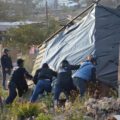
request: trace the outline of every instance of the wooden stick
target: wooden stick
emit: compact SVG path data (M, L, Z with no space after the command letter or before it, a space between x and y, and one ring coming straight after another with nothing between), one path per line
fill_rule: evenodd
M120 43L119 45L119 54L118 67L118 96L120 99Z
M92 3L91 5L78 15L75 17L64 26L58 30L45 40L44 43L48 42L49 41L56 35L64 29L71 23L75 20L86 12L92 7L94 7L92 6L96 3ZM41 43L39 47L41 47L42 44Z

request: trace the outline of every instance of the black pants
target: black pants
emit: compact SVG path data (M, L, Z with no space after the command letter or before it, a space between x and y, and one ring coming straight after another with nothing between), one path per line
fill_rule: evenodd
M14 83L10 83L8 87L9 87L9 95L6 100L6 104L11 104L13 102L17 95L16 86Z
M54 94L54 100L57 100L58 102L60 94L62 91L65 95L67 100L69 100L70 92L72 89L66 89L62 87L58 84L56 84Z
M18 89L15 83L11 82L9 85L9 95L6 100L6 104L10 104L13 103L13 102L17 95L17 90L18 92L19 97L23 97L21 96L26 92L28 91L23 89Z
M6 81L7 83L6 78L7 74L10 75L11 74L11 70L5 71L3 68L2 73L3 80L2 84L5 89L6 87Z

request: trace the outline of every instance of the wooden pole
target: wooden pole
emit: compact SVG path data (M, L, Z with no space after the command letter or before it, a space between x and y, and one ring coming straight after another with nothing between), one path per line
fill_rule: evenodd
M120 42L119 44L119 55L118 68L118 96L120 99Z
M86 12L92 7L94 7L92 6L96 3L92 3L88 8L75 17L69 22L64 26L58 30L47 39L46 38L45 43L49 41L50 40L61 31L67 27L65 26L67 26L76 19L82 15ZM41 46L41 45L40 44L40 46Z
M46 8L45 6L46 10L46 17L47 29L49 27L48 16L48 5L47 0L46 1L46 6L45 4Z

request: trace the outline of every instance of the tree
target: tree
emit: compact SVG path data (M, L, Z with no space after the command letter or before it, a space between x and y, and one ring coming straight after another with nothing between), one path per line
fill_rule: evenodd
M34 5L32 1L33 0L15 0L14 2L10 2L7 0L4 2L0 1L0 18L3 22L3 20L6 21L13 21L22 20L28 18L32 15L33 15Z
M9 5L7 4L5 4L5 2L0 1L0 20L3 20L7 18L9 9Z
M21 51L25 52L25 50L27 50L29 46L34 44L38 45L42 43L42 42L48 38L48 36L54 32L59 28L59 26L58 22L52 19L49 21L50 25L49 23L49 27L48 29L45 25L41 24L36 24L21 26L17 29L10 29L6 34L7 37L8 35L8 39L5 42L5 44L12 47L16 47L20 49L21 49Z
M16 12L21 13L22 16L26 16L27 15L28 16L32 14L33 12L33 5L32 0L17 0L15 3L16 9L15 7L16 11L18 8L18 11Z

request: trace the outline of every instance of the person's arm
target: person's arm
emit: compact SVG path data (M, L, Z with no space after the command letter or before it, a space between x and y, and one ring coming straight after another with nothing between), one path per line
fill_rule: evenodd
M25 73L25 77L29 79L33 79L33 76L31 75L25 70L24 73Z
M70 69L72 70L76 70L79 69L80 65L70 65Z
M38 80L38 75L41 70L39 68L35 73L35 74L33 78L34 85L35 84L37 84Z
M6 65L6 60L4 56L2 56L1 59L1 64L2 68L6 68L7 64Z
M11 70L13 67L12 60L10 56L9 58Z
M55 77L57 77L57 72L56 72L52 70L52 75Z

